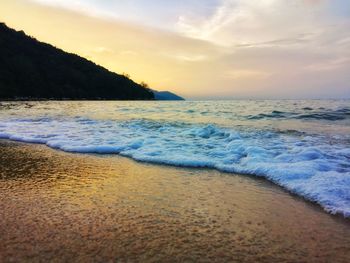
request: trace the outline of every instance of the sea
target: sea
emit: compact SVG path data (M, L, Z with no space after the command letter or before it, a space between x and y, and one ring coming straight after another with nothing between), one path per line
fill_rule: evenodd
M176 101L172 102L154 101L77 101L5 102L0 103L0 139L4 139L29 143L44 144L52 148L71 153L121 155L143 162L199 169L205 168L214 169L227 173L262 177L303 198L317 203L330 213L350 218L350 100L229 100L227 101Z

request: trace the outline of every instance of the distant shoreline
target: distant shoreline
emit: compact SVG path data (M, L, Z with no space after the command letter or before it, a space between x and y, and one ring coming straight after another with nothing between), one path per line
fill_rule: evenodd
M29 98L23 98L19 99L0 99L0 102L23 102L28 101L32 102L51 101L158 101L154 99L136 99L131 100L109 99L97 99L99 98L93 99L70 99L66 98L58 99L54 98L56 99Z
M155 99L127 99L123 100L119 99L109 99L97 98L87 99L83 98L83 99L78 98L76 99L64 98L60 99L54 98L50 99L42 98L30 98L10 99L1 99L0 97L0 103L3 102L36 102L55 101L155 101L159 102L160 101L185 101L184 99L182 100L175 100L166 99L168 100L159 99L153 98Z

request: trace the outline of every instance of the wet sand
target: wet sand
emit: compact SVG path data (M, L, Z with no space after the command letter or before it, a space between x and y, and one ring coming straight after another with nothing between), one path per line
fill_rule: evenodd
M140 163L118 156L102 156L70 154L53 150L41 145L33 145L4 141L0 141L0 262L210 262L350 262L350 220L327 214L318 206L293 195L265 180L252 177L220 173L214 170L177 168Z

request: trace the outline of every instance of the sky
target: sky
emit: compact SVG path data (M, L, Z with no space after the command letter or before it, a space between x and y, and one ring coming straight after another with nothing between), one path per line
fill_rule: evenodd
M161 0L0 0L0 20L9 26L70 52L83 56L117 73L127 73L137 82L145 81L155 90L169 90L190 99L267 99L334 98L350 98L350 0Z

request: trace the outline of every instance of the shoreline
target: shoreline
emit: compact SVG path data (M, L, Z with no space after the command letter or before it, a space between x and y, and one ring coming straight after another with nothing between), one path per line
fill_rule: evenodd
M203 170L219 172L220 173L235 176L239 176L248 177L254 179L263 180L279 188L294 197L298 198L303 201L309 203L318 207L325 213L335 217L338 217L346 221L350 222L350 218L341 213L342 212L333 213L322 206L318 201L310 199L291 190L270 178L263 176L251 174L228 172L230 171L223 171L215 168L209 167L197 167L185 166L177 165L169 163L163 163L144 161L135 159L131 157L122 155L118 153L115 154L113 153L81 152L70 152L59 149L53 148L49 146L45 143L37 142L27 142L19 140L5 139L0 137L0 146L2 141L12 143L34 145L40 145L46 147L51 150L65 153L70 154L84 155L101 156L126 158L137 163L144 164L166 167L171 167L183 169Z
M95 102L102 101L117 101L115 102L122 101L146 101L144 102L150 101L154 102L155 101L163 101L165 100L147 99L138 99L130 100L110 99L105 99L101 98L87 99L80 98L74 99L65 98L59 99L51 98L53 99L41 98L43 99L37 98L22 98L20 99L0 99L0 103L19 102L80 102L78 101L87 102L92 102L97 101Z
M222 262L226 261L257 262L305 261L312 262L348 262L350 258L350 222L346 219L325 213L319 206L292 194L265 179L224 173L209 169L182 168L136 162L126 157L118 156L64 153L42 145L0 140L0 173L1 177L0 216L4 219L0 224L0 261L46 261L50 260L98 261L125 260L138 261L203 261Z

